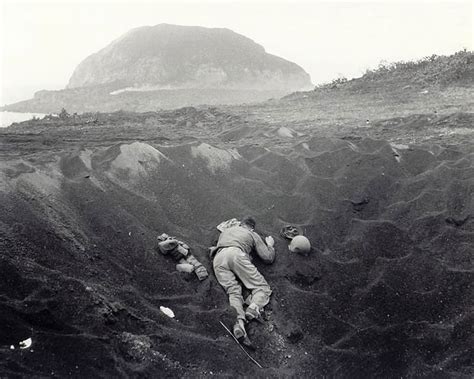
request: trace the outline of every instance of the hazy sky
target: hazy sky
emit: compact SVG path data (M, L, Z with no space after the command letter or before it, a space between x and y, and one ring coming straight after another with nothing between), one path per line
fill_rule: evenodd
M427 1L322 1L266 1L262 0L244 1L147 1L43 1L1 0L0 46L1 50L1 82L0 105L32 97L35 90L64 88L75 67L88 55L95 52L134 27L164 23L213 27L226 27L246 36L265 47L266 51L297 63L307 71L315 84L328 81L339 76L353 77L360 76L365 69L375 67L382 61L410 60L433 54L450 54L463 48L473 49L474 30L473 17L473 0L441 2Z

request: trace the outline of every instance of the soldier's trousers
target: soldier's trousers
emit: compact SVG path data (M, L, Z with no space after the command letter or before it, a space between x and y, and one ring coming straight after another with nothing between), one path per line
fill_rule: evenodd
M245 319L245 313L243 307L244 302L242 294L242 287L237 278L241 281L244 286L251 291L251 295L250 302L256 304L261 309L268 304L270 296L272 292L267 282L250 260L249 256L240 249L235 247L228 247L220 250L214 258L213 265L216 277L221 286L225 289L229 297L229 303L237 311L237 318Z

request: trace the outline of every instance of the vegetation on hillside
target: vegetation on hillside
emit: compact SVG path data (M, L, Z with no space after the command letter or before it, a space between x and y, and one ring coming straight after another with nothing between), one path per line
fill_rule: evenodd
M378 85L383 83L392 84L398 84L420 86L439 86L443 87L451 85L462 86L471 86L474 82L474 52L465 50L461 50L450 56L439 56L434 54L415 61L400 61L391 63L381 62L377 68L367 70L362 77L350 80L343 77L335 79L331 82L317 86L316 90L321 89L346 88L359 89L374 82Z

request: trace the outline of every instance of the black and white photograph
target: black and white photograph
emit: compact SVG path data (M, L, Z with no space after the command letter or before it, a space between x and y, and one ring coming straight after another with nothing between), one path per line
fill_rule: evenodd
M0 0L0 379L21 378L444 378L474 378L474 0L95 0Z

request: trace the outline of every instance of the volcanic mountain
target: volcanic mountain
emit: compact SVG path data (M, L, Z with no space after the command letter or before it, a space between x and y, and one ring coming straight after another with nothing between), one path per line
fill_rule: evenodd
M142 112L176 108L185 106L235 104L258 102L281 97L297 90L307 90L313 88L309 75L297 64L267 53L263 47L244 36L227 29L161 24L160 25L139 27L131 30L101 50L87 57L78 65L64 90L52 91L43 90L36 92L33 99L5 106L3 110L22 112L58 113L63 108L73 112L107 112L121 110Z
M284 90L293 91L312 86L309 75L298 65L273 55L266 53L264 48L251 40L228 29L160 24L155 26L146 26L133 29L98 52L87 57L74 71L67 88L72 88L117 83L125 87L190 88L220 88L233 89Z

